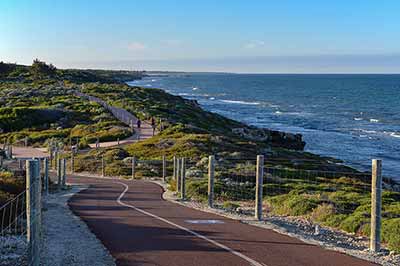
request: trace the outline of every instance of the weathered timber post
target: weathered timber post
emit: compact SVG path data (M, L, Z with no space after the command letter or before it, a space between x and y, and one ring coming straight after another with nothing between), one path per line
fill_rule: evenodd
M166 182L166 174L167 176L166 169L167 165L166 164L166 157L167 156L163 155L162 160L162 174L163 182Z
M264 166L264 157L263 155L259 155L257 156L256 177L256 183L255 212L255 218L259 220L263 219L262 218L263 196L263 186Z
M49 148L49 158L50 168L54 169L52 168L53 162L53 148L51 145Z
M186 195L185 194L185 185L186 171L185 160L184 156L181 160L181 183L180 181L181 189L180 187L181 195L181 199L184 200Z
M54 169L58 171L58 163L59 157L57 149L56 149L54 153Z
M105 163L104 156L102 156L101 161L101 173L102 177L105 177Z
M49 193L49 163L48 158L44 158L43 162L44 176L44 186L45 194L48 195Z
M41 213L42 207L42 196L41 198L42 192L42 182L40 172L40 159L36 159L37 163L36 173L35 175L36 181L35 181L37 185L35 188L36 188L35 192L36 194L35 198L37 199L36 203L37 203L36 209L37 213L36 230L35 241L39 244L35 245L36 249L35 254L35 261L36 265L39 265L40 247L41 243L42 229L41 231L42 219L42 211Z
M63 159L62 160L62 187L65 188L66 182L66 169L67 167L66 162L66 158L65 158Z
M132 165L132 179L136 178L135 177L135 173L136 159L135 157L132 157L131 165L132 163L131 167Z
M176 190L179 194L180 191L181 177L181 159L179 158L177 158L176 167L177 167L176 180Z
M59 192L61 190L62 182L62 163L60 158L57 158L56 164L57 166L57 172L58 188Z
M39 162L36 160L26 160L26 205L27 227L28 256L28 262L33 262L29 265L39 266L39 231L37 218L39 209L38 208L38 198L40 192L38 183L40 179L38 175L40 170L39 169Z
M177 172L176 167L176 156L174 156L173 159L173 180L176 180L176 170Z
M214 190L214 178L215 164L214 166L215 157L216 156L213 155L209 156L208 173L208 203L209 207L213 208Z
M75 151L71 150L71 160L70 164L71 164L70 166L71 170L70 168L71 173L74 173L74 152Z
M0 156L0 168L4 167L3 166L3 158L4 157Z
M370 249L375 252L380 251L381 225L381 205L382 197L381 199L382 187L382 160L373 159L372 162L372 179L371 190L372 188L371 195L371 224Z
M8 144L7 149L7 158L12 159L13 153L12 145L10 144Z

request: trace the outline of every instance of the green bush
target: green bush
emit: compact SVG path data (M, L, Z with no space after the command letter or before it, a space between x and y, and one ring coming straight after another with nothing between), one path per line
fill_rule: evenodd
M388 219L383 221L382 226L382 240L387 243L390 249L395 251L400 252L400 218L397 218L393 219Z
M240 208L240 205L236 203L229 201L225 201L222 206L223 206L224 209L231 210L236 210L239 206Z
M322 203L324 204L319 205L315 208L314 209L311 214L310 217L313 221L320 222L324 222L329 218L336 213L335 208L332 204Z
M205 177L201 179L197 179L187 180L186 185L186 193L189 199L190 198L191 198L195 200L205 200L207 199L208 191L208 181Z
M6 201L24 191L25 187L25 179L23 178L15 178L11 172L4 171L0 171L0 206L6 202Z
M271 207L271 212L277 215L283 215L294 216L307 215L311 213L313 209L317 207L320 201L318 195L304 194L299 194L299 191L293 191L289 193L282 195L271 197L267 201L267 205Z

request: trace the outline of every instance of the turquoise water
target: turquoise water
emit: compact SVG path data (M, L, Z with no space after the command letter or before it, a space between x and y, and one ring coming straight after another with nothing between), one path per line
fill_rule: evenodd
M141 80L128 83L132 85L161 88L173 94L180 95L186 98L195 99L206 109L249 124L262 127L303 134L304 138L307 143L306 150L323 155L331 156L344 160L347 164L362 170L369 170L371 158L379 158L383 159L384 174L400 180L400 75L280 75L272 74L268 75L260 74L191 74L189 75L173 75L165 77L147 77Z

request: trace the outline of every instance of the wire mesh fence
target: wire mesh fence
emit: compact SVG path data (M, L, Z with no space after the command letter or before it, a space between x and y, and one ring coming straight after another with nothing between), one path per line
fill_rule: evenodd
M146 160L138 159L134 157L127 157L123 159L117 158L109 158L100 156L96 157L78 157L74 156L72 159L71 153L66 153L61 157L67 158L66 168L69 173L84 173L93 174L98 176L123 178L128 179L134 178L139 179L144 178L161 179L173 176L173 169L172 160L160 159Z
M41 239L41 226L42 204L42 176L40 172L40 160L30 160L26 162L26 176L25 189L13 197L8 199L0 208L0 237L5 238L19 236L26 237L28 250L27 251L26 261L28 266L33 265L39 265L39 259ZM8 188L2 187L4 189Z
M207 158L180 158L176 157L172 160L161 159L145 160L129 157L123 159L111 157L92 156L87 158L81 157L73 162L71 157L68 161L73 172L86 172L102 176L126 178L140 178L156 179L168 182L168 189L173 190L180 199L208 202L208 206L254 216L258 219L265 217L300 217L313 223L338 228L343 230L368 236L374 226L371 221L374 216L371 211L372 199L371 172L359 172L345 166L331 162L327 164L317 160L300 159L282 160L260 156L252 158L231 158L211 156ZM397 204L400 197L400 193L386 186L383 192L383 218L400 217ZM377 213L380 219L381 215Z
M263 193L266 200L265 210L268 215L295 216L303 216L317 223L321 223L333 226L337 226L350 215L358 211L361 217L365 217L362 227L369 228L369 223L368 218L370 215L370 207L369 203L371 198L371 173L343 172L337 172L299 169L289 169L273 167L265 167ZM357 209L364 205L364 209Z
M11 235L22 235L26 233L26 190L20 193L15 197L7 201L0 209L0 217L1 221L0 228L0 236Z

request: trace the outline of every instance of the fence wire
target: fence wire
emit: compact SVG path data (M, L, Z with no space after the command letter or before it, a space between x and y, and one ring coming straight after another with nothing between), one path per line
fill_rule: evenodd
M265 209L267 215L302 216L312 220L312 221L337 226L342 222L350 215L356 212L363 219L362 226L366 228L369 226L370 207L371 189L370 178L371 180L371 173L344 172L338 172L297 169L289 169L273 167L265 167L263 193L266 200Z
M11 235L22 235L26 233L26 190L23 191L16 196L4 204L0 209L0 217L1 221L0 228L0 236Z

